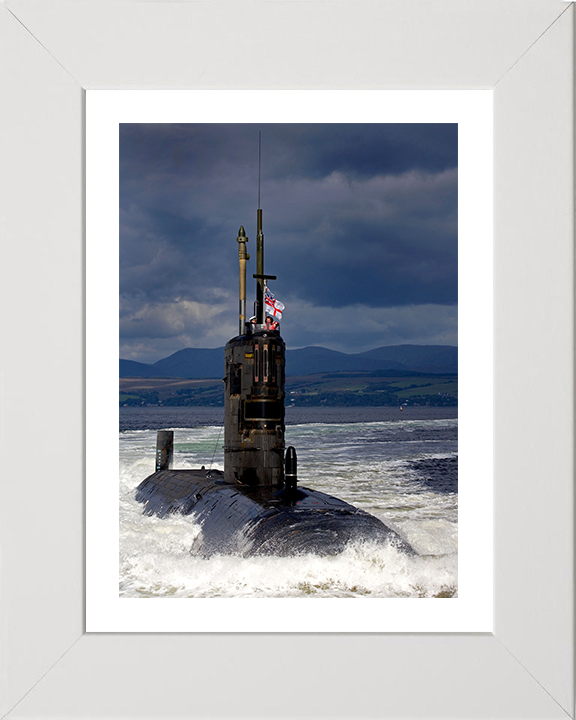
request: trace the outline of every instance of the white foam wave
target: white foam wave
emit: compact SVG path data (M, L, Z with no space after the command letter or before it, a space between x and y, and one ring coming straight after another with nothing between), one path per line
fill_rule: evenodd
M120 593L123 597L341 597L452 597L456 595L457 556L409 556L390 546L351 545L340 555L328 558L311 555L284 558L272 557L244 558L232 555L204 559L190 555L184 547L199 529L193 522L187 531L177 522L154 529L153 538L149 535L144 551L140 542L138 554L126 554L122 561Z
M120 596L126 597L451 597L457 593L457 495L436 493L418 484L407 463L415 455L406 442L403 455L384 455L374 442L374 451L366 448L355 457L350 425L290 426L290 441L299 449L299 478L302 485L335 495L377 516L400 531L419 554L411 557L390 546L353 544L336 557L303 556L290 558L222 556L203 559L189 553L200 528L191 516L175 515L162 519L142 515L142 506L134 500L134 490L142 480L154 471L155 431L128 431L120 435ZM221 428L216 425L175 431L175 466L180 468L209 467L223 469ZM451 457L450 447L438 447L437 452L420 450L418 457ZM354 424L359 444L365 440L367 423ZM445 425L454 421L434 421ZM387 423L369 423L374 426Z

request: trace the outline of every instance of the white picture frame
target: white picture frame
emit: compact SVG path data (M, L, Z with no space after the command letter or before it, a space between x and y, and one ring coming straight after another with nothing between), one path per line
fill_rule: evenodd
M190 3L7 0L0 8L4 112L3 155L4 350L0 383L3 466L1 616L3 670L0 715L10 717L240 717L504 717L565 718L574 716L573 532L574 342L573 319L574 260L573 83L574 7L559 0L501 0L482 4L444 0L407 9L393 2L329 4L277 3ZM494 95L495 179L495 629L493 634L86 634L84 612L84 297L83 96L90 87L129 87L147 87L406 87L492 87ZM181 44L182 19L188 20L195 44ZM535 395L527 390L546 377L546 391ZM375 44L374 28L380 28L385 39Z

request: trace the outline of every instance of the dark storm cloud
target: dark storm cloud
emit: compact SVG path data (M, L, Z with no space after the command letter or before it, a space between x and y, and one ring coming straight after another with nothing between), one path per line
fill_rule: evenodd
M321 125L295 126L290 132L294 145L299 144L297 153L283 143L279 143L280 151L273 156L278 160L274 168L281 173L288 171L291 175L321 178L337 171L355 178L365 178L381 174L399 174L415 169L430 172L438 172L457 165L457 129L456 125L388 124L384 133L380 124L354 124L342 125ZM285 126L279 126L278 132L284 132Z
M439 172L457 166L457 124L315 124L306 124L207 124L188 125L122 124L121 129L121 172L131 173L135 167L148 174L154 168L153 174L164 171L189 174L190 170L199 177L219 176L223 170L244 168L243 172L255 177L257 170L257 134L261 130L265 155L263 162L268 178L310 177L322 178L336 171L363 178L381 174L397 174L416 169L428 172Z
M282 282L292 293L310 302L323 303L336 308L359 302L382 307L429 303L452 304L457 296L457 268L455 259L440 249L425 255L419 251L415 252L397 250L398 244L406 240L397 228L381 228L372 224L360 224L343 224L342 231L352 240L344 239L340 248L332 251L318 244L318 252L313 244L308 250L301 253L306 262L289 263L283 270L285 277Z
M457 129L455 125L338 125L227 125L140 125L120 125L120 193L121 329L124 355L144 360L158 358L185 345L216 346L227 341L226 333L235 333L234 319L237 306L238 263L236 236L241 223L250 237L248 279L255 270L255 215L258 181L258 130L262 131L262 201L266 242L265 271L280 276L271 289L288 305L324 313L326 327L331 308L342 315L345 308L362 305L381 313L370 325L380 331L367 345L387 344L386 338L415 336L422 342L444 337L441 323L429 322L429 336L413 311L399 312L401 307L430 307L452 306L443 325L453 339L457 281ZM301 318L291 329L293 346L306 342L306 331ZM350 352L361 343L361 338L350 336ZM324 342L335 348L334 335L325 334ZM324 344L317 331L314 344ZM412 324L401 330L400 321Z
M283 203L286 210L286 194L276 196L271 204L271 234L282 239L282 244L269 253L282 268L281 283L304 299L337 307L357 302L383 307L420 303L455 303L457 299L457 223L455 201L457 178L455 171L447 171L431 178L420 173L409 173L401 178L375 178L350 185L344 176L333 176L322 184L305 182L301 193L293 183L294 215L285 215L281 209ZM293 221L297 206L301 211L300 219ZM284 242L290 250L285 253Z

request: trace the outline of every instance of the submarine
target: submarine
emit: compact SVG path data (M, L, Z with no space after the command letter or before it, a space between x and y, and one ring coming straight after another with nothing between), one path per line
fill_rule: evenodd
M264 237L262 227L262 208L257 209L257 242L256 293L253 318L246 319L246 245L248 238L242 225L237 236L239 259L239 334L228 342L225 348L225 371L224 470L201 469L173 469L173 431L158 431L154 473L137 485L135 499L143 505L143 514L161 517L175 513L190 516L200 525L200 531L192 543L190 553L206 558L219 554L235 554L246 557L260 555L288 556L310 554L327 556L340 554L350 542L388 543L409 554L416 554L408 542L396 531L371 514L328 494L298 485L296 449L285 445L285 345L276 319L284 308L269 291L267 283L277 277L264 274Z

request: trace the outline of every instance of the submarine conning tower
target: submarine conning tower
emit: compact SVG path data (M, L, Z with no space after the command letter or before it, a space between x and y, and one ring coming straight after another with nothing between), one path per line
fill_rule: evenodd
M257 273L253 276L256 280L256 297L254 318L247 322L245 316L246 260L250 258L246 251L247 238L243 226L238 234L240 272L239 335L228 342L225 349L225 414L224 469L225 481L253 487L284 487L284 473L285 428L284 419L285 377L285 344L278 330L265 326L265 300L267 281L277 278L263 273L263 250L262 209L257 209Z
M312 552L321 555L334 555L343 551L349 542L356 540L392 542L399 548L413 555L413 550L396 532L368 513L330 495L297 485L297 462L295 449L289 446L284 457L285 342L281 339L278 323L265 323L266 312L277 320L281 318L284 307L267 289L267 280L276 279L263 273L262 212L258 209L256 296L254 316L246 323L246 234L242 226L238 235L240 270L239 334L228 342L225 349L225 424L224 471L208 469L171 469L173 431L160 431L157 438L156 471L137 486L135 499L144 505L143 514L163 517L172 513L194 516L201 528L190 549L193 554L208 558L216 554L238 553L242 556L265 555L289 556Z

